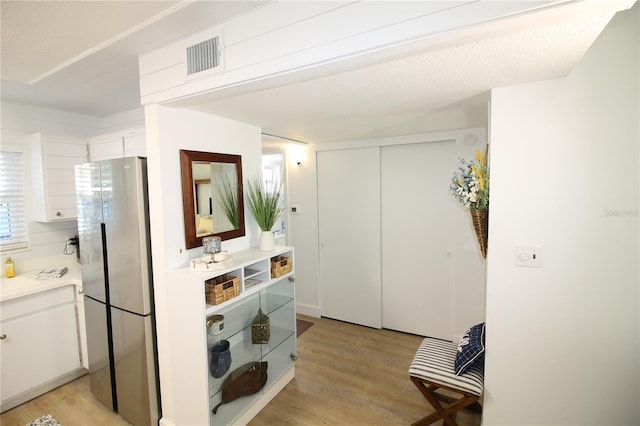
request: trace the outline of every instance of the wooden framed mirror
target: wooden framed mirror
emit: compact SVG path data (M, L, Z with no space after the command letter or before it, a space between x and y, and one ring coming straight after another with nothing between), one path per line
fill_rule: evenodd
M214 153L184 150L180 150L180 156L185 236L186 249L190 249L201 246L203 237L215 235L224 240L245 236L243 193L242 164L240 155Z

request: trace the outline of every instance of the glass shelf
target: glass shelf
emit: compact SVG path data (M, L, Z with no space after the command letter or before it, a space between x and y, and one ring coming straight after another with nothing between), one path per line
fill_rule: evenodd
M247 407L256 401L262 396L262 392L258 392L252 395L243 396L222 405L218 409L217 414L213 414L212 409L221 401L222 393L220 392L210 398L210 425L231 425L236 423L235 419L245 411ZM268 368L267 373L268 375L269 370Z
M272 294L268 294L262 301L261 307L262 311L268 315L275 311L282 306L292 301L294 299L291 297Z
M244 396L225 404L221 405L218 409L217 414L210 413L210 420L212 425L222 425L233 424L236 417L243 412L245 408L259 397L272 386L280 380L288 370L293 361L291 355L295 353L295 337L292 332L286 339L282 340L270 350L268 354L262 357L262 361L267 362L267 381L264 387L256 394ZM222 399L222 387L223 379L214 379L220 383L219 391L210 396L210 406L212 410ZM254 360L239 360L237 366L241 366L248 362L252 362ZM225 377L236 368L237 368L233 362L229 372ZM279 330L274 333L280 333L284 330Z
M208 371L209 383L209 392L210 396L213 396L221 391L225 380L234 370L243 365L250 362L259 361L262 355L260 345L255 345L251 344L250 327L249 329L245 329L241 335L236 335L234 339L226 339L230 341L231 360L232 360L229 370L220 378L214 378ZM207 360L210 364L210 354L208 354Z
M266 356L295 333L295 307L293 298L273 293L266 289L216 313L224 316L223 332L217 336L208 332L207 359L210 363L210 349L220 340L229 340L232 363L225 375L219 378L215 378L209 373L209 392L211 397L220 392L226 378L234 369L249 362L258 361ZM251 344L251 325L261 306L262 301L264 305L263 311L269 316L270 332L270 338L268 344ZM291 287L291 283L286 283Z
M275 327L271 326L271 335L269 341L269 343L261 345L262 347L262 356L264 357L271 353L274 350L283 342L294 334L294 332L290 330Z
M261 397L267 389L284 377L290 370L293 364L296 344L295 289L289 277L293 275L293 271L277 278L271 278L271 256L249 264L233 271L233 275L239 274L242 281L240 296L218 305L207 305L205 311L207 318L213 315L223 315L224 321L222 332L218 336L207 332L207 361L208 393L211 410L221 401L225 382L236 369L251 362L267 362L267 382L263 388L255 394L238 398L219 407L217 414L209 413L211 425L222 425L233 424L243 416L247 408ZM218 341L224 339L230 342L231 365L222 377L214 378L210 372L211 355L210 350ZM260 311L269 317L269 341L265 344L252 344L252 323ZM294 252L284 252L285 256L292 257ZM255 288L249 284L254 282Z
M223 331L220 336L221 339L226 339L228 340L241 331L250 326L260 307L260 303L259 294L256 294L240 300L235 304L227 306L214 314L215 315L223 315L224 319Z
M242 340L236 342L230 341L231 360L232 360L229 370L220 378L215 378L209 373L209 392L210 396L214 396L221 391L227 377L236 369L241 366L250 362L260 361L260 359L269 356L273 351L277 351L281 344L291 338L295 334L292 330L275 327L271 327L269 343L265 344L251 344L250 328L246 330L246 334ZM210 364L210 354L208 354L208 361Z
M292 355L296 355L296 336L292 333L291 335L272 350L262 359L268 363L268 379L266 384L262 391L265 392L286 373L293 362Z

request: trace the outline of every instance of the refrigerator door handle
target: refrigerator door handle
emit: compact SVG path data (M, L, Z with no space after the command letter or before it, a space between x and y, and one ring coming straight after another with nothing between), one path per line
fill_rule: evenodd
M110 305L109 282L108 259L107 246L106 227L106 223L101 223L101 234L103 265L103 269L105 288L105 298L107 305Z
M111 304L110 299L109 282L108 259L107 249L106 226L104 222L100 223L101 229L101 233L103 260L104 279L105 287L106 313L107 330L112 330L113 326L113 321L110 306ZM110 373L112 400L112 406L114 411L118 412L118 404L115 369L114 349L113 334L108 331L107 336L108 349L109 355Z
M154 300L152 290L152 277L150 253L151 253L150 236L150 226L147 214L138 214L140 268L142 287L142 313L147 314L154 311ZM137 178L135 179L136 185L136 190L138 194L143 194L147 193L147 169L146 162L138 162L136 169ZM148 212L149 208L148 203L148 198L144 196L137 196L137 208L138 212Z

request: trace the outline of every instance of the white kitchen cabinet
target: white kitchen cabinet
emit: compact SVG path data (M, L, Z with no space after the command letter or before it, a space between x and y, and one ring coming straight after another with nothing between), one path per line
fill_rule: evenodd
M124 155L125 157L134 156L139 156L143 157L146 156L146 147L145 128L140 128L138 129L133 129L128 131L123 135Z
M93 137L89 139L89 157L90 161L98 161L110 159L137 156L146 157L146 148L145 131L144 127L139 127L97 136Z
M2 391L1 411L5 411L54 388L85 373L81 363L78 328L75 299L75 285L68 285L63 287L5 301L1 303L0 324L0 336L1 366L0 387Z
M69 220L75 220L77 216L75 190L75 165L87 162L87 147L85 139L67 137L51 136L38 133L30 135L29 145L31 158L33 213L35 221L44 222L49 222Z
M168 272L168 286L170 342L171 353L160 357L160 373L164 384L172 392L163 394L163 424L186 425L240 425L248 423L295 375L296 338L295 289L293 282L293 263L294 253L292 247L278 247L272 252L262 252L256 249L231 254L234 265L218 271L198 272L185 268ZM266 367L267 382L258 392L241 397L219 406L215 414L212 410L221 402L224 387L233 372L249 363L260 363L260 368ZM223 332L217 337L229 341L231 364L226 372L221 372L219 377L214 377L210 370L210 350L218 340L211 331L213 315L223 315ZM209 304L205 292L205 283L224 277L220 282L236 277L239 287L239 295L219 304ZM269 317L269 337L264 341L255 343L252 334L252 324L259 311ZM271 266L277 255L288 258L292 270L276 277Z

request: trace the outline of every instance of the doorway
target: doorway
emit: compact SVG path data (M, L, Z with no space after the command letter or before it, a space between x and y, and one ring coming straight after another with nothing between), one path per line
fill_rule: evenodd
M264 183L267 188L277 185L281 183L280 206L282 213L276 220L272 232L274 233L277 245L287 245L286 231L287 227L286 212L287 198L286 169L285 152L280 150L263 150L261 170Z

